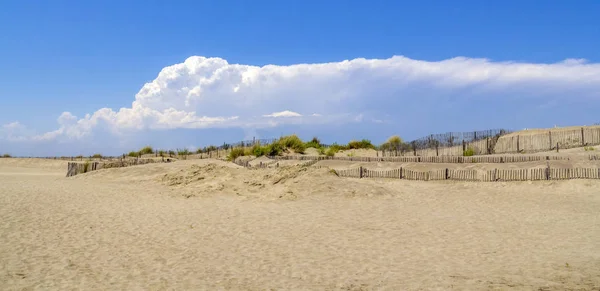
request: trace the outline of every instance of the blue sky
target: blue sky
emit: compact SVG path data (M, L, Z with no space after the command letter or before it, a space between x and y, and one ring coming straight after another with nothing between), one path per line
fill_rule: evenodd
M89 154L96 151L114 155L149 143L159 147L190 147L240 140L252 136L269 137L296 132L307 139L315 135L328 142L367 137L378 143L395 133L410 139L437 132L589 124L600 121L600 18L600 1L589 1L437 1L220 1L3 1L0 5L0 151L20 155ZM152 92L141 89L154 81Z

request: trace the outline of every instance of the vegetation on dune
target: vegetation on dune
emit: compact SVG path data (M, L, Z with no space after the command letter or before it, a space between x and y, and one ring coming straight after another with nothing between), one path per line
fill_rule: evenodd
M585 146L584 149L586 151L593 151L596 149L594 147L590 146Z
M375 146L372 144L370 140L366 139L362 139L361 141L355 141L357 140L350 141L346 147L346 149L375 149Z
M132 151L128 153L127 156L132 157L136 157L136 158L140 156L138 155L140 155L138 151Z
M244 156L245 153L243 152L246 151L242 148L233 148L230 153L229 152L228 159L229 161L233 161L239 157Z
M463 156L474 156L475 152L473 147L468 147L465 151L464 149Z
M403 140L398 136L396 135L397 136L392 136L384 143L379 147L383 150L394 151L398 151L402 149L404 144Z
M303 141L296 135L291 135L287 136L281 137L277 143L283 148L290 149L297 153L304 153L305 149L305 145Z
M150 146L147 146L143 147L143 148L139 150L139 154L142 155L149 154L153 154L154 152L153 148Z
M5 158L10 158L13 157L9 154L4 154L0 157Z
M305 148L311 148L321 149L322 147L322 145L320 141L317 137L313 137L311 140L305 143Z
M97 154L99 153L92 155L92 158L98 159L102 159L103 158L102 154Z

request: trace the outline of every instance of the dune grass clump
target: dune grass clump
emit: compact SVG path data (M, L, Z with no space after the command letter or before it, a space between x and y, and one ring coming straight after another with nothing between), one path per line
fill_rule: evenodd
M469 147L463 152L463 156L474 156L475 152L473 148L474 147Z
M154 149L150 146L146 146L141 149L140 148L139 154L142 155L148 154L152 154L154 153Z
M135 157L136 158L140 156L140 153L137 151L132 151L128 153L127 156L131 157Z
M245 149L243 148L233 148L230 152L227 158L229 161L233 161L237 159L237 158L245 155Z
M396 135L397 136L392 136L384 143L379 147L383 150L390 150L388 151L397 150L401 150L404 144L403 140L398 136Z
M320 141L317 137L313 137L310 141L306 142L304 146L306 148L311 148L321 149L322 147L322 145Z
M331 157L335 155L335 154L341 150L347 149L346 148L346 147L339 145L335 143L330 146L330 147L325 150L325 155L327 156L331 156Z
M5 158L10 158L13 157L9 154L4 154L0 157Z
M363 140L359 141L354 140L349 142L347 146L347 149L375 149L375 147L371 142L370 140L366 139L361 139Z
M596 149L594 147L590 146L585 146L584 149L586 151L593 151Z
M294 152L303 154L305 150L305 145L303 141L296 135L288 135L290 136L285 136L280 138L278 142L281 147L294 150Z

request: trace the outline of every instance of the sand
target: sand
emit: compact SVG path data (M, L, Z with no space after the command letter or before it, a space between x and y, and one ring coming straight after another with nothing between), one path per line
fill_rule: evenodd
M585 180L553 182L475 183L402 181L339 178L325 170L293 166L276 169L247 170L232 164L213 160L193 160L102 170L65 179L66 161L0 159L0 290L422 290L600 290L600 181Z

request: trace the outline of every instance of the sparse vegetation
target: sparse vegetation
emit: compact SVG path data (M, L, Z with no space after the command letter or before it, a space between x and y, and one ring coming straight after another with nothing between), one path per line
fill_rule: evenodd
M163 150L159 150L158 153L159 156L161 157L165 157L167 153L165 153L167 152Z
M191 153L188 149L184 148L185 149L179 149L177 150L177 154L179 157L183 157L183 159L187 159L187 156L191 154Z
M325 155L328 156L333 156L338 152L341 150L346 149L346 147L338 145L339 144L334 143L325 151Z
M128 153L127 156L132 157L137 157L135 158L139 157L140 153L139 155L139 152L135 151L132 151Z
M310 141L305 143L305 148L311 148L321 149L322 147L320 140L316 137L313 137Z
M375 149L375 147L371 142L371 141L367 139L363 139L360 141L356 141L354 140L349 142L346 149Z
M243 156L244 156L244 149L242 148L233 148L230 153L229 152L228 159L229 161L233 161L237 159L238 157Z
M594 147L590 146L585 146L584 149L586 151L593 151L596 149Z
M305 147L305 145L303 141L296 135L289 135L291 136L287 136L281 137L277 143L283 148L286 148L294 150L294 152L299 153L304 153Z
M146 146L142 148L139 152L140 155L151 154L155 153L154 152L153 148L150 146Z
M9 154L4 154L0 157L5 158L10 158L13 157Z
M104 157L100 154L95 154L91 156L93 157L92 158L98 159L102 159Z
M473 147L468 147L467 149L463 151L463 156L474 156L475 152Z
M388 140L379 147L383 150L394 151L401 151L405 145L402 139L398 136L393 136L389 138L388 139Z

